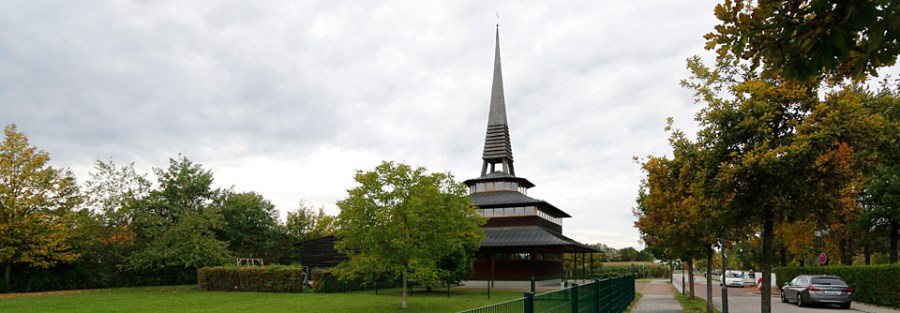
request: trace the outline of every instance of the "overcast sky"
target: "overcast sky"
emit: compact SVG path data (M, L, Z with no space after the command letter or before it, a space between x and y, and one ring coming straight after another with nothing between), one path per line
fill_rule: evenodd
M368 1L6 1L0 2L0 124L16 123L35 145L51 154L53 166L72 168L83 182L97 159L131 164L154 180L151 170L181 153L214 173L215 185L260 193L284 212L296 209L301 198L336 215L335 202L345 196L355 170L368 170L386 159L453 173L460 181L479 176L487 119L493 66L496 12L500 15L500 34L506 104L517 174L537 184L528 195L550 202L574 217L564 220L564 234L583 243L603 243L614 247L641 246L632 211L642 173L631 157L667 154L665 119L674 116L677 126L691 132L695 127L692 119L699 106L677 82L687 76L684 59L696 54L709 58L702 35L713 30L713 1Z

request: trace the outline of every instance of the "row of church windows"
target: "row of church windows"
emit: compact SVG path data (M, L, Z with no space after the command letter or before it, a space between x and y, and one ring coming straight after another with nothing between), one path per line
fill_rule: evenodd
M536 215L555 224L562 225L562 218L554 217L538 209L534 206L527 206L525 207L514 207L486 209L481 209L481 216L490 218L495 217L503 217L526 216L532 216Z
M523 194L526 194L527 189L523 187L519 187L518 182L497 181L499 182L487 182L477 183L473 186L470 187L470 193L478 192L493 191L518 191Z

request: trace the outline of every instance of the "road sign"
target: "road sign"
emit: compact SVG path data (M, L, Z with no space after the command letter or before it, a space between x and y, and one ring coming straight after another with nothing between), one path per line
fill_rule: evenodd
M820 265L825 265L827 261L827 256L824 252L820 254L818 258L818 261Z

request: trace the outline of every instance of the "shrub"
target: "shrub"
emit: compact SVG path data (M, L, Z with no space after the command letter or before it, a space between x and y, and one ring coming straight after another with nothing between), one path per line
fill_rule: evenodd
M377 279L376 282L366 282L362 280L356 280L347 282L338 280L336 276L331 273L328 269L313 269L311 272L312 287L315 292L328 293L375 289L376 288L389 288L401 286L402 282L398 279L389 279L385 278ZM409 283L410 287L414 283Z
M636 279L645 278L669 278L671 275L671 270L667 264L649 264L645 263L642 268L641 264L627 265L609 265L605 264L601 267L593 269L594 276L614 277L630 275L634 274Z
M291 266L273 265L275 266L251 267L208 267L200 269L198 273L198 286L200 290L209 291L246 291L269 292L302 292L304 279L306 275L301 266Z
M843 266L829 266L825 269L827 274L842 277L854 290L854 300L871 304L900 308L900 263L891 265L865 265ZM796 276L804 274L822 274L822 268L817 266L798 267L794 266L791 267L779 267L772 270L776 275L777 286L782 286Z

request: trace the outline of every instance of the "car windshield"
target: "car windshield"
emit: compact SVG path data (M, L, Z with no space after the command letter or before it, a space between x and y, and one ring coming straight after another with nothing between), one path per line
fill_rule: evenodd
M842 281L842 280L838 278L826 277L820 277L818 278L812 278L812 284L817 285L829 285L846 286L846 283Z
M733 278L739 278L743 276L739 273L732 272L728 272L726 275L726 277Z

